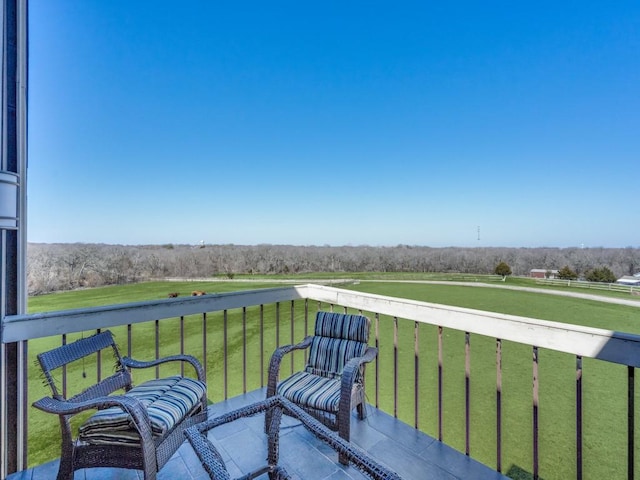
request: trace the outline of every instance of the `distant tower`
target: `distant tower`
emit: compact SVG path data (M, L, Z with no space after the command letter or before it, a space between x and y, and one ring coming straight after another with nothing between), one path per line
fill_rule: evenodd
M477 229L477 240L480 241L480 226L478 226Z

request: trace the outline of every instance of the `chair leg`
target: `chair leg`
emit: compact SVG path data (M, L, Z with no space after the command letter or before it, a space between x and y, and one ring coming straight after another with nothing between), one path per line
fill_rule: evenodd
M267 410L271 419L267 432L268 438L268 465L275 469L278 465L279 455L279 438L281 418L283 413L281 408L277 407L275 410L271 408Z
M157 476L157 472L154 470L150 472L145 471L144 474L144 480L156 480Z
M269 407L265 412L265 416L264 433L268 435L269 434L270 426L271 425L273 416L271 407L270 409ZM266 399L268 399L275 395L275 387L268 386L270 387L267 388Z
M338 423L338 433L341 438L348 442L350 441L350 412L347 412L347 415L340 415L340 418L337 419ZM340 454L339 457L339 462L344 465L348 465L349 461L347 456Z
M361 420L365 419L367 415L366 405L362 402L357 405L357 407L358 419Z
M73 480L74 475L72 458L70 458L70 455L63 455L60 460L60 462L57 476L57 480Z

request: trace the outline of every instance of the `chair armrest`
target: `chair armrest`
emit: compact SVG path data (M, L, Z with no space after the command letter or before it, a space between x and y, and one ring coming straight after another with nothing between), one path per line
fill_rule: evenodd
M374 347L368 346L363 355L359 357L355 357L348 361L343 370L341 381L341 392L340 409L342 410L344 401L344 408L350 411L351 392L357 377L357 374L363 365L372 361L375 359L378 353L378 349Z
M352 360L352 361L358 359L358 364L366 363L370 363L372 361L376 358L378 353L378 349L374 347L369 346L361 357L357 357L353 359Z
M378 349L369 345L362 356L353 358L348 361L343 370L342 376L343 382L346 377L349 381L349 383L353 383L355 380L355 375L363 364L369 363L375 359L378 353Z
M295 350L305 349L310 347L313 337L308 335L302 342L294 345L285 345L277 348L271 356L268 374L267 397L269 397L275 394L277 384L279 376L280 363L285 355Z
M120 395L115 396L105 396L81 402L65 401L49 397L42 398L33 403L34 407L46 412L61 415L74 415L87 410L99 410L111 407L116 406L121 408L130 415L143 441L152 441L152 432L150 419L146 410L140 400L130 396Z
M44 397L31 404L36 408L49 413L67 415L71 415L79 413L86 410L96 410L105 409L114 406L120 407L127 411L130 409L145 411L139 400L129 396L119 395L117 396L104 396L84 401L78 402L64 400L60 400L50 397Z
M186 362L192 365L196 372L198 379L199 380L204 382L204 369L198 359L190 355L180 354L182 355L177 355L169 356L154 360L148 361L142 361L133 359L129 357L123 357L123 364L129 368L147 368L156 366L165 363L176 361Z

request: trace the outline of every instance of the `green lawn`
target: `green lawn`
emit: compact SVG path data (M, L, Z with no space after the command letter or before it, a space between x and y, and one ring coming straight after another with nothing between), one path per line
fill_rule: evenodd
M428 284L368 283L364 281L350 288L365 292L399 297L635 333L640 333L638 308L552 295L511 290ZM584 440L583 449L585 478L626 478L626 367L585 359L583 364ZM539 356L540 398L540 474L545 480L575 478L575 356L543 349ZM532 470L532 347L503 341L502 353L503 373L503 472L512 471L514 478L532 478L525 473ZM475 335L471 339L471 456L495 468L496 408L496 339ZM444 350L444 441L464 452L464 333L445 329ZM420 428L433 436L437 435L437 328L421 324L419 337L420 351ZM402 392L397 416L413 425L413 401L414 325L410 322L400 322L400 388ZM382 385L389 385L392 381L393 351L381 349L379 360L385 364ZM386 411L394 412L390 389L386 391L380 406ZM381 319L385 324L381 331L381 337L392 338L391 320Z
M427 284L365 282L364 276L359 284L344 287L360 291L638 333L638 309L588 300L511 290ZM597 361L584 360L584 454L585 478L626 478L626 368ZM575 477L575 390L575 356L545 350L540 352L540 474L545 480ZM503 342L503 472L511 471L513 478L529 478L525 472L531 471L532 353L530 347ZM266 278L264 283L228 282L150 283L59 293L29 299L29 311L36 312L164 298L172 290L188 296L193 289L215 292L274 287ZM496 394L495 339L473 336L471 342L471 456L495 468L495 400ZM444 330L444 441L464 452L464 333ZM419 427L433 436L437 436L437 328L426 325L419 325L420 404ZM247 390L261 386L259 367L261 360L266 364L276 344L275 306L267 306L264 312L264 352L261 359L259 312L257 308L247 308ZM398 416L407 423L414 424L414 322L401 321L399 325L399 391ZM59 455L59 432L51 416L29 409L29 464L37 464ZM223 352L223 314L207 315L207 353L209 396L212 401L224 399ZM391 318L380 317L380 407L393 414L393 322ZM242 313L233 311L227 319L229 368L227 383L229 397L242 392L244 380L242 376L243 337ZM134 325L133 356L141 359L154 357L152 325ZM186 351L202 358L202 317L185 317ZM179 319L160 322L161 355L179 352ZM287 303L280 306L280 343L289 343L291 328L289 322L291 305ZM46 394L37 368L29 368L30 401ZM294 339L304 337L303 302L295 302ZM60 339L43 339L29 342L29 356L52 347ZM92 381L82 377L82 364L69 372L69 383L80 386ZM374 368L367 370L369 403L374 403ZM127 336L123 327L113 331L124 349ZM296 367L302 363L302 354L295 357ZM285 372L292 367L290 363L284 363ZM106 373L110 365L102 365Z

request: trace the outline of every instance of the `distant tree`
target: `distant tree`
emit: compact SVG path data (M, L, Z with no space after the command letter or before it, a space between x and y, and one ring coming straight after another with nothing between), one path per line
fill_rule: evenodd
M593 282L612 283L616 281L616 277L611 270L607 267L602 267L600 268L595 268L589 271L585 276L586 280Z
M32 295L77 288L148 280L166 277L199 278L217 275L248 273L261 274L325 272L449 272L476 274L494 273L497 264L503 262L508 265L512 275L525 275L532 269L550 265L570 265L572 272L583 278L595 266L605 265L617 277L640 272L640 248L561 248L455 247L438 248L404 245L377 247L365 245L359 246L325 246L205 244L205 248L196 248L192 245L166 243L156 245L56 244L28 243L27 275L28 291ZM601 268L591 273L603 281L614 281L613 277L603 279Z
M578 277L577 273L567 266L565 265L563 268L558 271L557 278L562 279L570 280L574 280L578 278Z
M494 268L494 273L503 277L503 281L505 281L507 276L512 274L512 271L510 267L506 262L502 261Z

